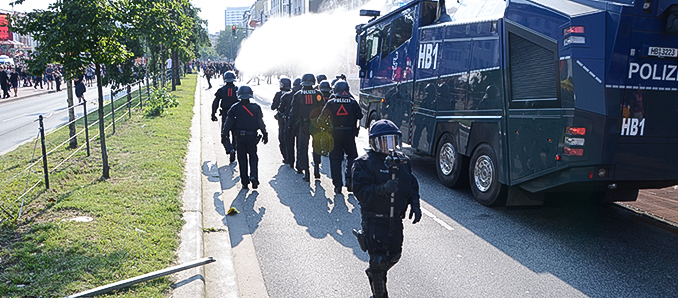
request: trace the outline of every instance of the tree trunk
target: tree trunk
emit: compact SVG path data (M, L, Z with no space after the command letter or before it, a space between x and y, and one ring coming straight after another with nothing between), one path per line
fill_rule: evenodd
M103 170L102 179L106 179L110 178L107 151L105 140L105 133L104 112L103 91L101 73L101 66L97 62L96 67L96 74L98 93L98 106L99 126L101 149L103 166Z
M172 63L173 72L173 76L175 83L175 85L181 85L181 77L180 79L181 74L180 63L178 57L178 53L176 49L172 49L172 59L173 65ZM177 88L173 87L173 91Z
M71 149L77 149L78 145L76 134L75 114L73 100L73 85L71 79L66 79L67 89L67 102L68 106L69 124L69 134L70 138L69 147Z

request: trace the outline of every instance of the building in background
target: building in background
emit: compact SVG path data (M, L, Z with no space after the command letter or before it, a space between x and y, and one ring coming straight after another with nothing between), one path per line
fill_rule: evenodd
M15 33L9 31L8 27L3 26L8 22L10 13L15 14L15 12L0 10L0 55L6 55L12 58L17 62L21 59L28 57L29 51L31 51L38 45L31 35L23 35ZM20 17L23 14L17 13Z
M229 29L228 28L233 25L239 26L239 27L243 25L243 16L245 12L249 10L249 7L228 7L225 11L225 28Z

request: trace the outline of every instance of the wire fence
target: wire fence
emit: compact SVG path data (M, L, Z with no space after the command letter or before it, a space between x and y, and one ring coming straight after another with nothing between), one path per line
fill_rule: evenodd
M88 112L87 107L87 100L71 108L75 109L83 108L82 116L63 124L46 133L44 127L44 119L51 115L39 115L35 122L37 131L36 136L32 141L0 157L0 224L9 221L17 221L25 212L25 206L45 191L50 188L49 181L50 175L57 173L76 157L90 157L92 145L101 137L97 131L91 138L89 132L92 127L99 124L98 109ZM115 135L115 123L131 118L133 111L143 113L144 100L150 101L152 85L160 84L164 87L168 82L166 76L147 78L115 90L110 90L110 99L104 103L104 111L109 110L103 117L105 126L104 132L111 135ZM82 134L85 134L84 143L71 149ZM68 128L75 124L76 132L71 137ZM57 164L50 168L48 161Z

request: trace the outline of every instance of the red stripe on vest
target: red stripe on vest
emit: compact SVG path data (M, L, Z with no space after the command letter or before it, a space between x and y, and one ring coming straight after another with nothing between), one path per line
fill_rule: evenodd
M243 108L252 116L254 116L252 112L243 105Z

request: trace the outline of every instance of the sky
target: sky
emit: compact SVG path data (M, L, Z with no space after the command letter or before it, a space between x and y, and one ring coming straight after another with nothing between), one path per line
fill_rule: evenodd
M201 8L200 17L208 21L208 29L209 33L216 33L221 30L225 30L225 11L227 7L238 7L249 6L253 4L255 0L227 0L223 1L207 0L190 0L196 7ZM0 9L12 11L27 12L37 9L46 9L55 0L25 0L23 4L13 7L8 4L13 0L2 0L0 3Z

